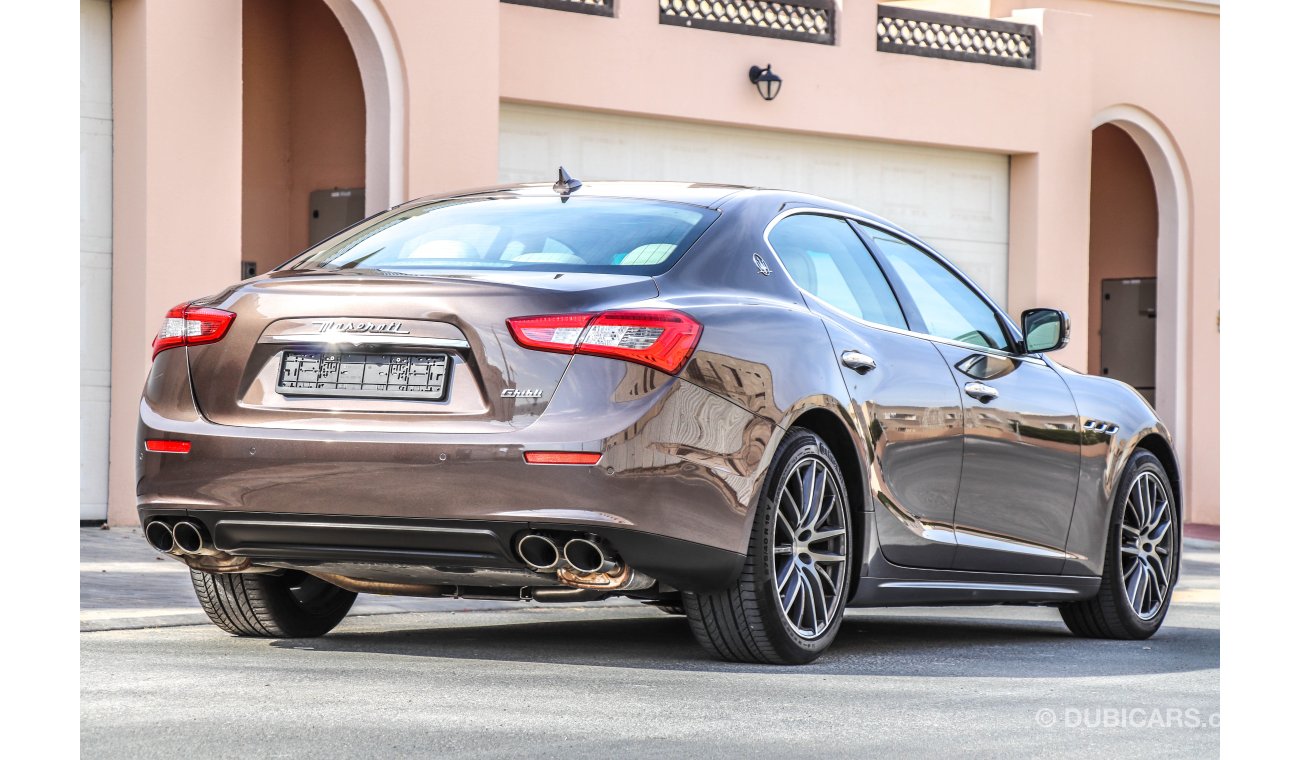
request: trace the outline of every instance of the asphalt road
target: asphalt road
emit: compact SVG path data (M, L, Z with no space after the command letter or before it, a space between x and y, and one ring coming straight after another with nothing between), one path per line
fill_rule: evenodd
M714 663L697 648L683 619L631 604L576 609L529 606L451 611L409 611L352 616L330 635L316 640L237 640L208 625L85 631L81 634L82 750L86 757L378 757L382 756L527 757L703 757L1028 756L1206 756L1218 754L1219 666L1218 553L1204 549L1188 551L1181 590L1162 631L1147 642L1090 641L1070 637L1054 610L1016 607L851 611L833 649L815 664L795 669Z

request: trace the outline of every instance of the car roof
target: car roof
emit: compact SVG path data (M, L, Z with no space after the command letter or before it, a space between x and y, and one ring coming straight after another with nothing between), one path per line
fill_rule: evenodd
M575 191L574 197L604 197L631 198L683 203L714 208L720 206L725 199L747 188L739 185L661 181L585 181L579 190ZM419 198L416 202L426 202L447 199L480 196L529 197L555 197L555 192L551 183L520 183L471 189L446 195L436 195Z
M573 197L603 197L630 198L691 204L717 209L747 200L766 200L775 202L784 207L807 206L854 215L891 227L898 227L888 220L851 205L807 193L737 184L659 181L598 180L583 183ZM555 192L551 183L517 183L471 189L444 195L432 195L414 199L411 203L426 203L441 200L470 197L554 197Z

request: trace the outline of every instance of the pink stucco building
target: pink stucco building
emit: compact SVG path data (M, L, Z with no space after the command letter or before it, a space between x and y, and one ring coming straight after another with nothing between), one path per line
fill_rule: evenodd
M82 0L82 519L133 522L136 407L154 334L167 308L274 266L336 224L414 196L503 182L552 179L561 162L579 177L694 180L787 187L845 200L892 219L937 245L1012 311L1050 305L1072 313L1075 338L1059 358L1073 368L1120 377L1145 390L1175 434L1184 470L1190 523L1219 523L1219 10L1217 0L794 0L782 3L753 0ZM751 66L768 66L784 80L776 98L765 101L748 77Z

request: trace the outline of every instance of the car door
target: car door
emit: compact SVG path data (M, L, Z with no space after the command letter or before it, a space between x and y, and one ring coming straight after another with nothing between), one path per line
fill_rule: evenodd
M1038 356L1017 355L1015 339L994 307L970 284L934 256L892 234L860 224L859 228L877 250L913 322L920 322L962 390L965 447L954 524L957 547L953 569L1051 574L1061 571L1079 478L1081 455L1078 416L1072 395L1057 371Z
M951 535L962 461L962 407L957 388L942 359L927 339L910 334L903 311L877 262L843 217L805 213L785 217L772 228L768 239L786 269L803 291L809 308L822 317L841 368L860 428L867 431L871 448L870 487L875 507L874 525L882 552L894 564L931 568L949 568L956 548Z

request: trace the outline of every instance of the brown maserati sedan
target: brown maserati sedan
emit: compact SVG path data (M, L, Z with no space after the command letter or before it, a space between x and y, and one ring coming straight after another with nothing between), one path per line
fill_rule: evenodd
M326 634L344 617L359 592L568 603L624 596L685 616L701 645L720 659L769 663L809 663L831 645L848 606L1051 604L1077 635L1134 639L1153 635L1165 616L1179 568L1181 509L1178 470L1168 432L1139 393L1117 381L1078 374L1045 356L1068 341L1069 319L1057 309L1031 309L1016 324L969 279L918 238L857 208L793 192L705 184L581 183L561 171L561 181L416 200L371 217L267 273L174 308L165 316L140 408L137 507L150 544L188 565L202 607L218 627L240 636L308 637Z

